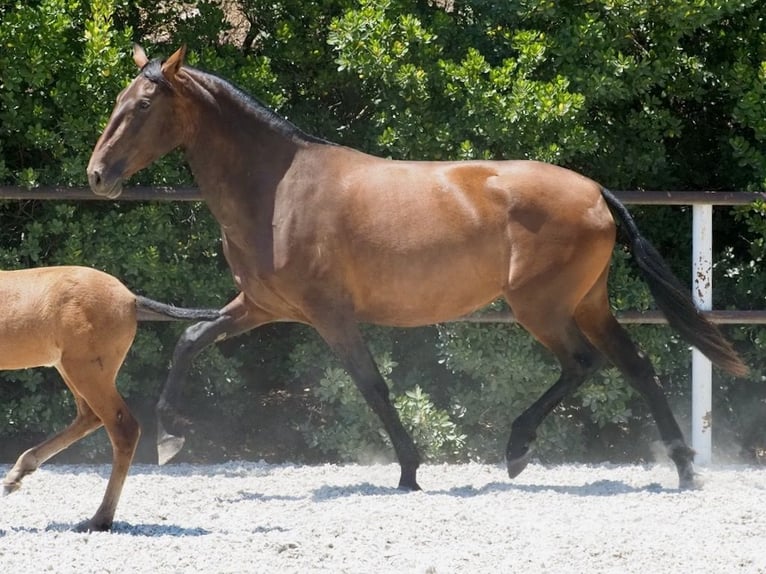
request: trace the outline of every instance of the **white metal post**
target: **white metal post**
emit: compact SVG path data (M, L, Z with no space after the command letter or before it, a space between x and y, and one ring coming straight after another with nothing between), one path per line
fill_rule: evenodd
M696 452L695 463L702 465L710 464L712 457L712 369L710 360L694 347L692 353L692 446ZM712 310L712 204L693 205L693 261L692 265L693 279L693 298L696 305L703 310Z

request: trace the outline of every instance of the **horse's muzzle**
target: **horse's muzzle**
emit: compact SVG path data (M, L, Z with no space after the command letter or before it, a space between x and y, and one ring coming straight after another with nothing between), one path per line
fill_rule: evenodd
M121 177L111 178L107 178L103 176L101 171L97 169L89 169L87 173L90 187L94 194L112 199L119 197L122 192L123 186Z

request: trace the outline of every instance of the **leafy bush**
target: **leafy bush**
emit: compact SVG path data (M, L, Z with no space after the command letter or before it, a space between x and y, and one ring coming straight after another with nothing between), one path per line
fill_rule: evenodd
M41 0L31 3L0 3L0 181L7 185L84 185L87 160L117 95L136 73L129 53L132 40L140 40L152 57L166 55L186 41L190 62L227 77L310 132L368 151L397 158L431 159L527 157L555 162L581 171L615 189L762 190L766 187L766 97L766 25L759 0L631 0L583 3L462 1L445 3L392 0L238 0L239 22L212 0L189 3L112 0ZM414 330L371 329L368 334L382 370L390 378L394 402L428 457L450 459L460 455L492 461L502 456L512 420L558 378L558 367L547 352L516 326L457 324ZM0 205L0 266L10 268L69 263L95 266L118 276L136 292L185 306L222 305L236 292L221 253L218 226L200 204L2 201ZM185 394L190 415L247 420L254 394L280 385L311 387L320 405L308 413L304 430L316 448L349 459L360 451L388 449L378 424L326 348L304 330L275 328L245 336L206 353L196 363ZM547 460L590 457L596 443L607 446L608 456L641 457L634 445L653 436L654 429L643 404L613 370L606 370L559 407L540 432L539 453ZM715 307L764 308L766 228L763 206L715 210ZM725 328L754 370L747 382L716 374L715 429L744 444L764 443L766 328L741 326ZM68 423L73 403L54 373L0 373L0 437L47 433ZM140 332L119 379L119 386L146 422L182 325L141 326ZM687 346L665 327L643 326L630 329L660 371L677 413L688 411L689 387ZM631 208L641 228L684 281L689 281L689 208ZM609 289L615 310L652 307L646 286L634 274L627 251L617 249ZM134 176L132 184L175 185L192 183L179 153Z
M294 377L301 379L319 379L310 389L318 404L316 411L302 427L308 445L344 460L365 461L390 459L393 455L390 441L378 419L373 414L350 377L327 352L325 345L314 337L309 337L302 343L295 346L291 354L291 367ZM367 329L376 363L391 393L391 400L425 460L461 457L465 437L459 432L459 427L445 410L436 406L429 395L413 378L425 384L430 382L423 374L413 377L414 370L410 370L410 377L397 377L391 376L399 365L391 355L396 352L389 329Z

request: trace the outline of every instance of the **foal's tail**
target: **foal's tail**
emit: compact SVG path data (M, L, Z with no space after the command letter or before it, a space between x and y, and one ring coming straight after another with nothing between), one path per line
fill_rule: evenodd
M176 320L180 321L187 320L191 321L202 320L213 320L220 317L220 311L215 309L201 309L183 308L159 302L142 296L136 295L137 320L142 321L159 321Z
M696 347L720 368L736 376L745 376L749 370L732 346L723 336L715 325L707 320L696 307L688 291L675 276L657 251L641 234L628 210L609 190L602 188L602 194L613 214L623 226L628 238L632 253L642 275L647 282L654 299L672 327L686 340Z

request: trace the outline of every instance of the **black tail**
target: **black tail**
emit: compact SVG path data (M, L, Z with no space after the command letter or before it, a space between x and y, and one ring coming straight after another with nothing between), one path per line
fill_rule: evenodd
M213 320L220 317L220 311L215 309L194 309L177 307L163 303L141 296L136 296L137 319L141 321L196 320Z
M680 283L656 249L642 236L628 210L609 190L602 188L602 194L616 219L621 223L628 238L633 257L657 304L671 326L686 340L696 347L720 368L736 376L745 376L749 370L728 341L723 336L715 325L706 319L696 307L687 288Z

